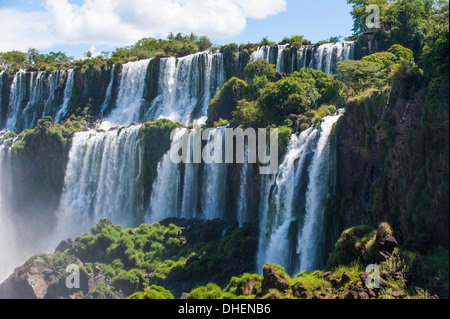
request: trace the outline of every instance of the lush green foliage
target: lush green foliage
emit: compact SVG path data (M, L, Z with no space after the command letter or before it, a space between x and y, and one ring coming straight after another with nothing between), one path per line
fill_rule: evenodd
M251 74L257 74L253 79L253 83L247 87L245 99L238 101L236 110L233 114L234 119L230 124L234 126L253 127L266 127L272 125L279 126L286 125L287 118L292 114L301 114L311 110L316 109L323 104L329 104L337 106L341 106L345 100L343 93L343 83L332 76L322 72L310 69L304 69L290 76L284 77L277 81L269 81L264 72L256 72ZM267 66L267 62L265 61L258 66ZM249 64L252 68L257 65Z
M416 65L412 57L412 51L399 45L394 45L386 52L379 52L366 56L361 60L351 60L343 61L338 63L338 78L348 86L353 92L357 94L372 88L380 89L387 85L391 85L398 88L398 77L404 78L415 74L420 77L421 72Z
M244 74L248 83L252 84L253 80L257 77L265 77L269 80L270 80L274 79L275 75L275 65L271 64L270 64L265 60L256 60L258 61L251 62L247 64L244 70Z
M208 121L213 122L221 119L232 120L232 112L236 110L237 106L237 102L243 98L246 87L247 89L247 84L243 80L233 77L225 83L216 96L211 101L209 105L208 114Z
M73 57L68 57L65 53L61 52L51 52L47 54L41 54L37 49L30 48L27 53L16 51L12 51L1 53L0 51L0 68L2 67L12 69L25 68L30 67L38 69L46 69L50 67L55 67L59 65L65 64L67 65L73 62Z
M143 38L130 47L120 48L112 53L112 61L132 61L153 58L159 56L172 56L179 57L210 49L212 45L208 38L204 36L199 37L192 33L188 36L183 36L180 32L176 35L170 33L167 40L148 38Z

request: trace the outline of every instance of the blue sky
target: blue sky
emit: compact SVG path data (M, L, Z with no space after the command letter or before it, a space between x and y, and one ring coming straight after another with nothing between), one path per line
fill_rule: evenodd
M0 0L0 52L14 49L25 51L31 46L43 52L62 51L75 58L80 58L88 49L97 53L104 51L112 51L118 47L129 45L143 37L165 37L169 31L187 33L191 32L209 36L213 43L219 45L233 42L238 43L259 42L264 36L275 42L281 41L284 37L299 34L314 42L327 39L333 36L351 36L352 20L350 14L351 6L344 0L224 0L217 1L203 0L25 0L5 1Z

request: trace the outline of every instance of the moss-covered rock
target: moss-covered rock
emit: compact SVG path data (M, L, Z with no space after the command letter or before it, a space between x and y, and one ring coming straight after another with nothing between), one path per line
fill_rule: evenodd
M243 81L235 77L226 82L214 99L212 99L209 106L208 115L208 122L210 123L224 119L230 121L233 117L233 112L236 111L238 101L244 98L244 95L247 84Z

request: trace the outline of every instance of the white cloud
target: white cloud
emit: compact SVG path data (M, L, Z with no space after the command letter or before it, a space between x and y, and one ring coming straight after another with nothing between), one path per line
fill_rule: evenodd
M46 12L23 12L13 8L0 8L0 51L6 51L15 50L26 51L29 47L38 48L48 48L55 42L55 38L49 33L50 25L49 14Z
M18 48L19 46L43 48L53 44L65 44L124 45L133 43L143 37L152 36L165 36L170 32L194 33L219 38L231 37L239 34L244 30L248 18L262 19L286 10L287 6L286 0L135 0L85 0L81 6L74 5L67 0L46 0L44 6L46 11L35 13L26 13L15 10L13 14L5 9L0 9L0 30L6 30L10 35L6 37L2 36L0 40L0 51L11 47Z

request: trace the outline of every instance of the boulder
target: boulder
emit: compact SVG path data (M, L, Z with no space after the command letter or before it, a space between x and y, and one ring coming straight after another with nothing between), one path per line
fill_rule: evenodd
M73 240L70 238L67 239L60 242L60 243L55 250L55 255L58 252L63 252L67 250L68 249L72 249L73 247Z
M301 283L302 282L296 282L292 287L293 295L297 298L305 299L308 297L307 290Z
M344 272L341 278L341 284L345 284L351 281L351 278Z
M36 257L35 259L30 260L23 265L15 269L14 273L3 282L0 286L0 299L44 299L47 293L49 286L58 278L60 274L51 269L47 268L45 260L40 257Z
M391 297L392 296L395 298L404 299L406 296L407 295L403 292L398 291L394 291L391 293Z
M240 292L239 290L241 289L237 289L236 293L241 295L248 296L255 295L257 292L255 288L257 282L256 278L250 278L244 285L244 286Z
M279 291L283 292L287 291L290 287L290 285L286 277L278 270L271 264L269 264L264 267L263 274L264 280L263 278L262 285L262 291L265 292L269 291L271 289L276 289Z
M353 284L349 286L349 290L344 299L370 299L369 295L365 288L361 285L357 284Z

